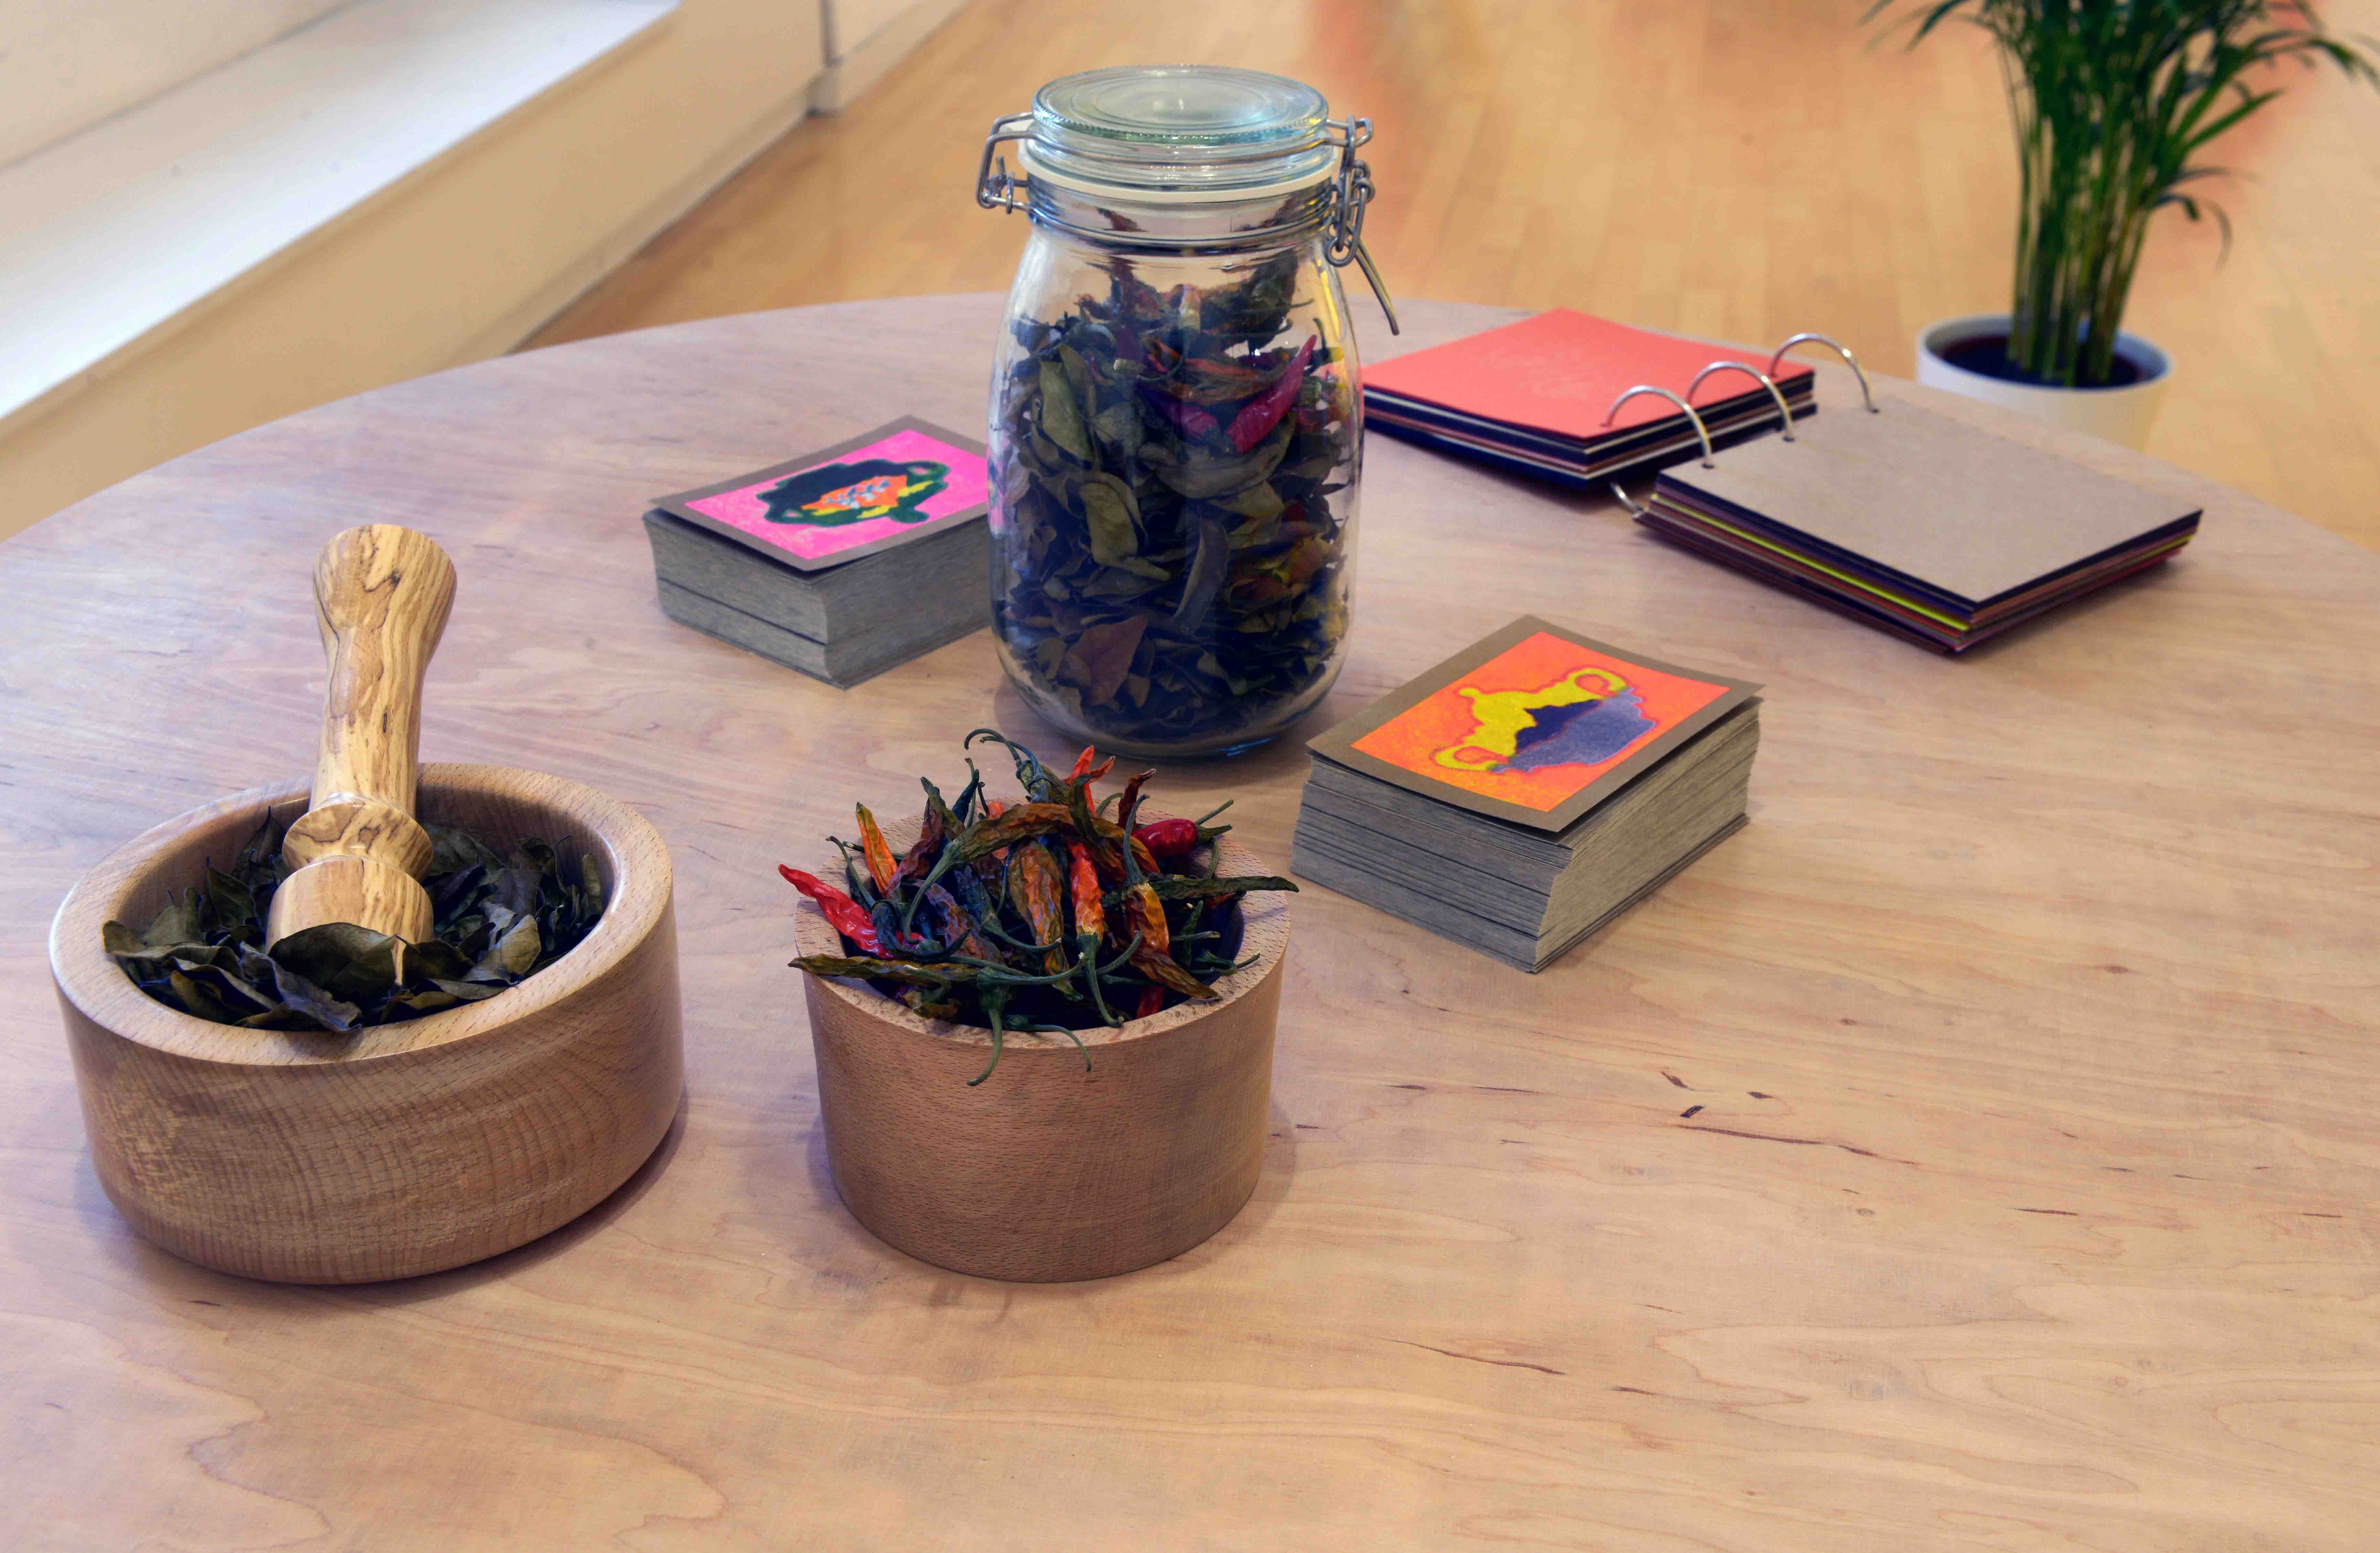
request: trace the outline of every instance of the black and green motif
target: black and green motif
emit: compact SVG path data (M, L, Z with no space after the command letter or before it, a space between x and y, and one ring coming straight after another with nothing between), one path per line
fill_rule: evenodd
M824 528L844 526L882 518L911 525L929 519L921 504L945 490L950 470L945 463L929 460L897 463L882 459L836 462L790 475L759 495L769 522Z

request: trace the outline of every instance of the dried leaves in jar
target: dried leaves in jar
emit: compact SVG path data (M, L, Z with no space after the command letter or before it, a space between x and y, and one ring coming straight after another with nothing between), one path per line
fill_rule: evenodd
M1001 388L996 480L1003 511L1006 567L996 582L996 621L1011 657L1037 688L1110 737L1159 747L1221 738L1326 681L1346 622L1347 492L1355 455L1354 384L1330 370L1339 355L1316 334L1293 329L1298 257L1284 251L1223 285L1159 290L1140 280L1128 260L1110 260L1106 297L1084 296L1060 319L1015 325L1021 352Z

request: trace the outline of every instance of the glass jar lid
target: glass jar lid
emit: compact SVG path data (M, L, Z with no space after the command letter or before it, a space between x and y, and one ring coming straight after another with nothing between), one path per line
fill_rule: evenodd
M1254 193L1291 189L1329 180L1338 169L1342 144L1333 137L1326 99L1305 83L1258 71L1211 66L1111 67L1058 78L1036 92L1021 152L1028 176L1091 190L1116 190L1161 200L1242 198Z
M1368 168L1356 153L1373 135L1368 118L1330 119L1327 101L1309 85L1263 72L1211 66L1112 67L1058 78L1037 91L1030 112L1001 115L987 133L977 172L976 200L983 209L1010 212L1031 209L1035 218L1088 235L1090 227L1055 215L1053 191L1097 205L1189 206L1172 214L1189 218L1202 201L1229 212L1257 199L1315 191L1267 228L1232 230L1239 237L1307 229L1314 221L1328 223L1325 255L1332 266L1359 265L1380 301L1392 334L1399 326L1387 288L1361 239L1365 212L1375 192ZM1147 237L1148 227L1094 207L1106 227ZM1000 147L1016 141L1023 176L1011 175ZM1178 234L1157 246L1177 245Z

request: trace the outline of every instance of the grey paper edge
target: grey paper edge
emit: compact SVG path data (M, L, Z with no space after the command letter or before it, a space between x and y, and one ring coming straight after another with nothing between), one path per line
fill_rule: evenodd
M1542 832L1557 835L1714 723L1758 698L1765 686L1671 664L1597 639L1534 615L1524 615L1405 683L1307 742L1307 752L1426 797ZM1353 743L1528 637L1541 631L1643 668L1725 687L1727 692L1671 728L1553 810L1540 811L1438 783L1354 748Z
M771 563L806 574L826 571L987 516L989 504L984 503L868 543L838 552L830 557L803 558L757 540L749 533L694 510L686 503L795 472L856 450L904 431L917 431L988 459L987 444L915 416L905 416L837 444L698 488L650 500L650 508L697 527Z

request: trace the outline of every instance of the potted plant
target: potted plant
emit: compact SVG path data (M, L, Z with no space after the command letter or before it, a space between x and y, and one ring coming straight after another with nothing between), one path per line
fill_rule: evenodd
M1992 33L2002 55L2019 155L2020 201L2011 311L1943 320L1918 335L1918 381L2028 412L2135 447L2143 445L2173 369L2166 352L2119 326L2153 215L2170 205L2194 221L2210 213L2229 237L2228 218L2190 187L2224 171L2195 160L2209 144L2279 94L2263 73L2283 60L2330 59L2350 76L2380 83L2372 57L2330 31L2304 0L1915 0L1911 46L1948 21L1961 18ZM1900 1L1876 0L1870 19Z

